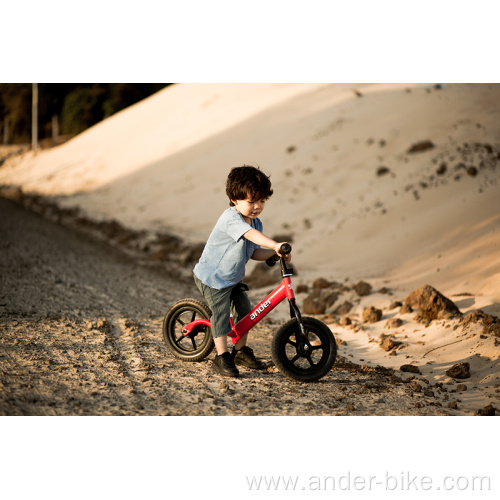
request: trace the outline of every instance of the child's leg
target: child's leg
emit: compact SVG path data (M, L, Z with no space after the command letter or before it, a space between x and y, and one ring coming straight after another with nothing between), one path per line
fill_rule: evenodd
M214 341L217 353L219 355L223 354L223 353L228 351L227 340L227 335L225 335L218 337L214 338Z
M245 291L239 288L234 288L231 297L231 312L233 316L234 323L236 323L249 313L252 309L250 301ZM235 344L236 349L239 350L247 344L248 332Z
M213 289L205 285L194 275L196 285L202 294L207 302L212 312L211 320L211 330L218 356L228 351L227 344L227 335L231 330L229 318L230 310L230 298L232 286L221 290Z

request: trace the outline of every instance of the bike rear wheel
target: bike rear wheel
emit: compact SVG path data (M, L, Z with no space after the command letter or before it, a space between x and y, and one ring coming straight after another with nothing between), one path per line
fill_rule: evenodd
M333 334L325 324L314 318L303 316L302 320L306 336L299 335L301 341L296 342L297 334L301 332L297 319L291 319L277 330L272 340L272 358L279 371L289 378L300 381L309 382L317 380L324 376L330 371L336 359L337 347Z
M181 360L193 362L201 360L210 354L214 348L214 343L211 332L211 328L206 326L200 325L195 328L187 335L182 334L182 329L187 325L198 319L210 319L211 315L211 310L206 304L194 299L183 299L174 303L165 316L163 322L163 338L170 353Z

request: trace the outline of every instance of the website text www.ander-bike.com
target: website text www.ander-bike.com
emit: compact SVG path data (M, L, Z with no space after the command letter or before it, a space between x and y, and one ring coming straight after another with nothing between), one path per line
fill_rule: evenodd
M311 476L304 478L297 476L268 475L254 476L246 476L247 490L254 491L354 491L440 491L491 491L492 483L490 476L464 475L435 477L428 475L416 475L406 471L395 473L386 472L380 475L359 475L349 472L336 476Z

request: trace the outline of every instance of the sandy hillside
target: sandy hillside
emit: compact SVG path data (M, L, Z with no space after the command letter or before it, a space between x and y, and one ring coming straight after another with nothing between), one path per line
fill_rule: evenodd
M500 199L498 185L500 166L500 84L183 84L171 86L105 121L55 149L8 159L0 169L0 184L19 186L25 191L49 196L62 207L77 207L92 220L116 220L129 229L170 232L191 243L204 242L220 212L227 206L223 188L228 169L244 163L258 165L271 176L275 191L262 217L268 235L289 235L293 240L297 282L310 285L317 276L345 285L327 311L327 320L355 362L398 368L405 363L417 366L420 371L406 375L437 387L460 392L462 404L470 410L492 403L498 406L500 375L498 338L479 321L464 324L463 316L480 308L494 318L500 316ZM393 305L424 284L433 286L457 305L463 317L424 320ZM445 372L459 362L468 362L471 373L467 379L456 379ZM384 315L374 323L363 320L363 310L370 306L380 309ZM369 295L358 295L352 286L362 279L373 286ZM380 335L389 335L400 344L388 351L381 347ZM336 307L346 300L353 305L345 314L333 314Z

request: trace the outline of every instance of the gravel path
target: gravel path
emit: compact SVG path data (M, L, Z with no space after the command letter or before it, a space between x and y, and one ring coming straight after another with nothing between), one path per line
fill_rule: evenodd
M316 383L302 384L287 380L270 362L270 341L278 324L268 317L253 330L251 344L258 356L269 362L269 368L260 373L242 368L240 379L223 379L211 371L212 353L206 360L196 363L182 363L169 355L162 340L161 327L163 316L172 302L186 296L200 297L191 281L175 278L159 263L141 264L118 249L74 229L57 224L9 200L0 198L0 415L442 415L450 412L422 394L414 394L405 383L389 370L364 367L347 362L340 347L339 360L329 374Z

